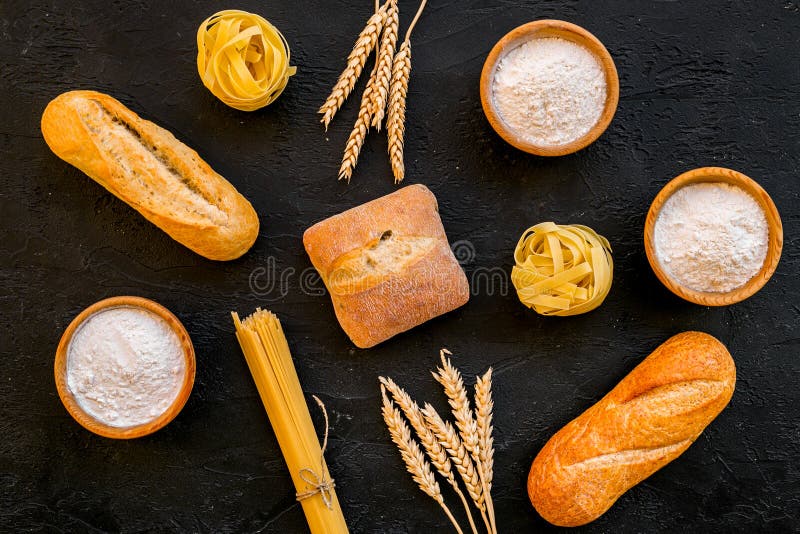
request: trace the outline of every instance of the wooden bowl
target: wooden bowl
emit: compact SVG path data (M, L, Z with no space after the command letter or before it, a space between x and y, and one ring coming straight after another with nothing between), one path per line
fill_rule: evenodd
M619 101L619 79L613 59L602 43L593 35L582 27L561 20L537 20L517 27L500 39L491 50L483 66L480 81L480 94L484 112L493 129L508 143L523 151L540 156L560 156L577 152L595 141L606 130L614 115ZM569 143L555 146L540 146L524 140L520 134L508 127L496 109L493 96L493 79L498 64L507 52L531 39L544 37L557 37L574 42L585 47L599 59L605 73L607 89L607 94L604 109L597 123L583 136Z
M57 348L54 367L57 390L63 404L72 417L85 428L101 436L118 439L130 439L144 436L155 432L173 420L186 403L192 389L195 376L195 356L192 343L183 325L171 312L159 304L146 298L131 296L118 296L99 301L82 311L70 324L62 336ZM165 321L179 337L185 360L185 372L182 385L177 396L169 408L157 418L144 424L125 427L110 426L96 419L81 408L67 384L67 360L68 350L72 337L86 319L98 312L119 307L128 307L146 310L155 314Z
M704 167L695 169L682 174L670 181L658 194L653 201L646 218L644 233L644 244L648 260L656 276L670 291L687 301L706 306L722 306L737 303L753 295L763 287L775 271L781 255L783 240L783 230L779 214L775 205L770 197L760 185L745 175L730 169L714 167ZM768 250L763 264L759 272L744 285L729 292L722 293L697 291L685 287L669 276L661 266L655 252L654 235L655 222L665 201L679 189L687 185L701 182L724 183L739 187L754 197L764 212L769 227Z

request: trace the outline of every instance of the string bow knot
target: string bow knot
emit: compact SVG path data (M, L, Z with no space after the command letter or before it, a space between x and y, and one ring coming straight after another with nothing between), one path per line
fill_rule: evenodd
M322 401L316 395L311 395L322 410L325 423L325 428L323 444L321 448L320 463L320 470L321 476L311 468L302 468L299 472L299 477L311 488L306 491L296 493L296 500L301 501L319 494L328 509L333 510L332 502L335 483L333 479L326 477L326 472L324 458L324 454L327 447L329 428L329 418L325 407Z

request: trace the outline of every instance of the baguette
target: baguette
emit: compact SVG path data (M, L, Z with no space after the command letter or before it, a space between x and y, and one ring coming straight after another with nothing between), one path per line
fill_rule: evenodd
M176 139L170 132L140 117L112 97L93 91L71 91L60 95L49 103L42 116L41 129L46 142L57 156L78 168L179 242L195 252L212 260L232 260L244 254L254 243L259 231L259 221L253 207L233 186L217 173L191 149Z
M686 332L670 338L643 361L601 400L555 434L534 459L526 485L531 502L542 517L556 526L580 526L592 521L607 511L622 494L683 453L728 403L734 391L736 370L733 360L724 345L710 335L697 332Z
M360 348L368 348L435 317L465 304L469 298L469 286L466 276L451 251L438 211L436 199L428 188L418 184L403 188L393 193L341 213L314 225L304 233L303 240L306 251L330 293L337 319L354 344Z

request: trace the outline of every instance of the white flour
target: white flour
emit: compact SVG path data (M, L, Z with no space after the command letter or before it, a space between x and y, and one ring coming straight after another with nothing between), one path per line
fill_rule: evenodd
M585 47L561 38L533 38L507 53L499 63L493 79L493 92L494 102L500 115L506 124L529 142L541 146L556 146L566 144L582 137L598 122L604 109L607 91L605 75L600 61Z
M67 359L67 384L81 408L100 422L117 427L128 427L150 422L165 412L178 395L186 370L182 346L177 335L163 319L148 311L131 307L120 307L101 311L89 317L76 331L69 345Z
M663 205L654 227L655 252L663 269L681 285L697 291L708 292L727 292L742 286L758 273L766 258L769 230L765 215L757 201L741 188L723 183L700 183L683 187L670 196Z

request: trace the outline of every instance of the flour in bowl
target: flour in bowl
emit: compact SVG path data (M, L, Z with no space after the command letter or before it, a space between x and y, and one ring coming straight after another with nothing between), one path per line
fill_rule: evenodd
M508 52L499 62L493 78L493 97L496 109L506 125L528 142L540 146L559 146L575 141L587 134L600 119L604 110L607 93L607 83L601 61L585 47L568 40L556 37L533 38Z
M150 311L132 307L118 307L97 312L84 321L75 332L70 342L67 355L67 385L79 406L89 415L101 423L116 427L129 427L151 422L167 411L179 394L186 372L186 364L183 350L179 337L166 321Z
M739 187L724 183L697 183L680 188L664 202L654 225L654 240L656 256L660 264L667 274L684 287L700 292L729 292L744 285L760 271L767 255L769 236L769 229L765 214L756 199Z

